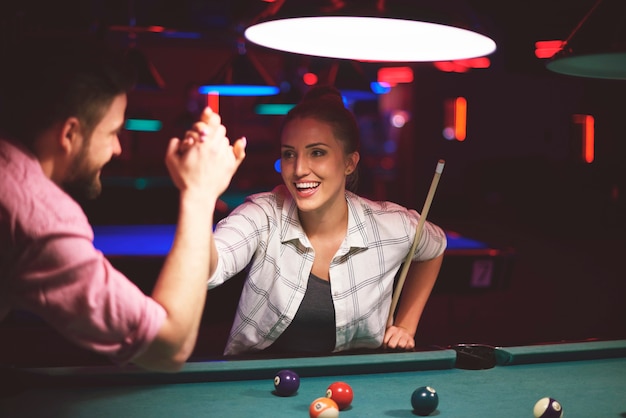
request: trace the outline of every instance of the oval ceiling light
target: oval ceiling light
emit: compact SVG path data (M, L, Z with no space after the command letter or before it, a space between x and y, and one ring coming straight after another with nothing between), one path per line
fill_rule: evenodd
M570 76L605 79L626 80L626 32L624 24L626 20L626 3L622 0L597 0L592 7L563 42L561 48L546 64L547 69L554 72Z
M616 51L603 53L574 55L568 56L564 53L552 61L546 64L547 68L552 71L558 73L571 76L606 79L621 80L626 80L626 51Z
M268 21L249 26L243 34L250 41L261 46L286 52L323 57L349 59L364 61L397 62L426 62L465 59L488 55L496 51L496 43L489 37L469 30L443 24L393 18L346 16L316 16L314 17L297 17Z

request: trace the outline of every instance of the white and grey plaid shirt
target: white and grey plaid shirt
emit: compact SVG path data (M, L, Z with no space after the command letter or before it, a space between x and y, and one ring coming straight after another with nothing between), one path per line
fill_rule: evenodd
M305 293L314 258L314 251L300 224L296 204L282 184L272 191L253 195L218 223L215 230L215 239L219 254L218 268L207 284L210 289L218 286L250 265L224 355L231 355L254 352L268 348L288 326L296 314ZM349 212L347 235L331 263L329 275L336 320L336 351L360 348L377 348L382 344L393 291L394 279L411 247L419 217L417 212L390 202L374 202L346 191ZM444 230L426 221L413 260L417 261L433 259L443 253L447 244Z

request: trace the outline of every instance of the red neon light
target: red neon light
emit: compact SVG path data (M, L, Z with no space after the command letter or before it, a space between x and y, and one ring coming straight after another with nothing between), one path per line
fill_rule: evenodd
M467 100L463 97L456 97L454 104L454 131L455 139L459 141L463 141L466 139L467 109Z
M535 44L535 54L537 58L544 59L550 58L563 49L565 42L561 40L552 40L548 41L537 41Z
M159 33L161 33L165 31L165 28L162 26L148 26L148 32Z
M582 146L581 148L583 161L590 163L594 161L595 157L595 121L593 116L581 114L574 114L572 119L574 123L582 125Z
M594 158L595 139L594 136L595 129L594 124L594 118L590 115L586 115L584 124L583 147L584 156L583 157L586 162L589 163L593 162Z
M469 71L470 69L470 67L468 67L455 61L453 61L453 66L454 64L453 71L459 73L464 73Z
M469 60L472 68L482 69L489 68L491 63L490 64L490 59L487 57L477 57L479 58L474 58Z
M459 66L464 67L469 69L474 68L490 68L490 60L486 57L479 57L477 58L466 59L460 60L454 60L453 63Z
M456 97L458 98L446 99L444 103L444 127L443 134L444 138L461 142L465 140L467 135L467 100L463 97Z
M468 59L449 61L444 61L434 62L434 66L441 71L448 72L452 72L463 73L467 72L471 69L482 69L489 68L491 63L488 57L479 57L477 58Z
M207 106L209 106L215 113L219 113L219 94L217 93L211 93L207 94Z
M302 77L303 82L307 85L310 86L316 85L318 81L318 77L317 75L313 73L307 72Z
M437 61L439 62L434 62L433 65L439 70L445 72L453 72L454 70L454 66L453 62L449 61Z
M380 83L387 83L391 86L395 86L399 83L409 83L413 82L414 78L413 70L409 67L386 67L378 69L377 81Z

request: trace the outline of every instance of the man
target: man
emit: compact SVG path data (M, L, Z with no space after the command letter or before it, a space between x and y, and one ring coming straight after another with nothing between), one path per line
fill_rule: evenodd
M118 136L123 126L128 92L131 87L124 67L100 45L89 42L24 42L14 51L4 56L0 95L0 270L0 321L13 309L29 311L39 316L74 343L107 356L119 364L132 363L155 371L178 371L193 352L205 302L214 209L219 196L224 192L245 156L245 137L231 146L219 116L207 109L183 140L172 138L167 149L165 162L172 179L180 192L179 217L173 244L150 296L146 295L127 278L113 267L93 245L93 231L81 207L71 196L79 194L93 199L101 192L100 173L103 165L122 152Z

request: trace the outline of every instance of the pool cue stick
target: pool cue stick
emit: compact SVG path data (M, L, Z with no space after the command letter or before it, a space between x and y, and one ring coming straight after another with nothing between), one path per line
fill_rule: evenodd
M437 164L435 171L427 197L418 222L413 242L410 250L407 255L393 295L387 323L387 327L392 326L394 321L394 315L397 305L412 258L420 239L424 224L434 196L437 186L445 164L444 160L440 159Z

